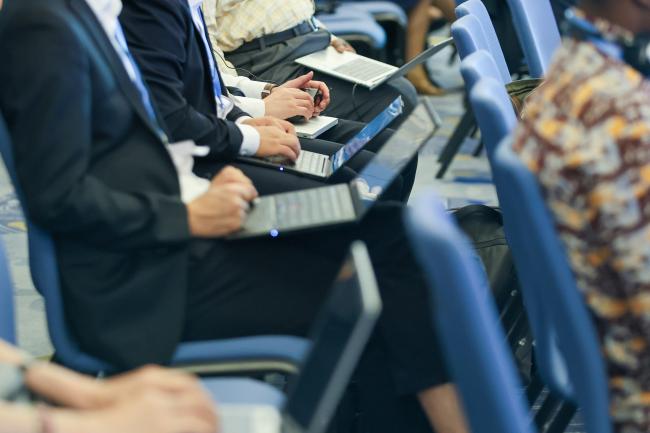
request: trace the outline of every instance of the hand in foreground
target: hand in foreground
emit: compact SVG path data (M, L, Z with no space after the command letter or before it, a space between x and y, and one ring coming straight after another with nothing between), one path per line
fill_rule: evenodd
M193 236L203 238L210 238L226 236L239 230L242 226L249 208L249 203L256 198L258 194L252 183L225 182L220 172L220 176L216 176L213 180L208 191L187 205L190 231Z
M316 106L314 106L314 111L313 115L316 116L326 109L329 104L331 99L330 95L330 91L327 85L323 82L313 80L314 73L312 71L293 80L288 81L272 92L271 96L276 92L284 88L292 88L297 89L312 88L317 89L321 92L322 96L320 103Z
M302 116L309 120L315 113L313 101L310 95L303 91L297 88L289 88L279 87L274 89L270 95L264 99L265 108L265 112L268 116L272 116L281 119L287 119L296 116Z
M78 433L140 433L144 432L153 433L216 433L218 429L218 420L214 403L207 394L175 394L159 390L149 389L138 389L133 392L113 405L103 409L84 412L74 412L67 410L50 410L50 421L52 430L57 432Z

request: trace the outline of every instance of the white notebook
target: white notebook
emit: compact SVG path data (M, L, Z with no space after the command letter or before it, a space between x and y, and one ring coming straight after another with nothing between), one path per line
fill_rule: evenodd
M309 120L308 122L300 124L294 124L298 136L302 138L307 138L311 139L316 138L338 124L338 118L323 116L318 116Z

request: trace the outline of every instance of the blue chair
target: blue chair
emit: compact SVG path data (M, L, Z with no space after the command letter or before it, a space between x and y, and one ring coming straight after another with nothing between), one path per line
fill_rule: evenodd
M383 28L387 36L387 41L385 49L387 55L386 62L396 65L400 65L404 63L405 59L406 33L407 33L408 17L403 8L395 3L388 1L346 1L339 4L339 9L344 10L351 8L359 10L371 15L376 22Z
M184 343L180 345L173 358L172 365L185 368L200 373L221 373L253 371L275 371L292 374L296 372L309 346L305 339L288 336L256 336L215 341ZM35 287L45 299L46 313L50 338L56 350L57 360L66 366L78 371L91 374L110 373L115 370L113 366L82 351L73 337L66 323L59 279L55 248L52 238L49 234L29 220L27 215L30 270ZM19 198L22 199L14 167L12 148L4 127L0 123L0 151ZM0 320L4 321L4 313Z
M487 38L481 25L477 18L472 15L467 15L456 20L451 27L451 33L458 51L461 60L479 49L485 50L489 52L489 47L487 43Z
M534 304L535 308L529 312L538 344L537 349L540 373L551 389L566 399L575 403L581 408L587 433L612 433L612 427L609 415L609 399L605 365L592 318L578 289L564 249L556 232L553 219L546 205L535 177L514 154L510 137L506 137L496 150L493 167L501 204L506 220L507 236L512 242L518 269L524 269L520 274L524 296L529 304Z
M490 294L486 275L468 241L453 222L435 195L431 194L419 200L406 217L407 229L417 257L430 284L433 314L443 347L446 361L451 370L453 381L459 388L472 433L529 433L533 432L521 394L521 388L512 357L505 343L506 337L499 323L499 316Z
M497 81L501 81L501 76L492 56L486 50L478 50L465 58L461 63L461 71L466 87L468 94L474 88L475 84L479 82L482 78L490 77Z
M481 134L484 143L486 147L489 160L492 162L498 143L508 134L513 130L517 123L517 118L513 107L504 85L499 81L493 77L486 76L486 78L482 78L475 84L470 92L470 104L474 112ZM469 69L479 65L475 63L465 63L466 69ZM481 75L480 70L474 70L473 75Z
M468 27L468 31L472 33L468 36L475 39L481 37L485 38L483 44L488 47L487 51L491 54L500 74L504 84L510 83L512 79L508 66L495 29L491 20L489 13L481 0L467 0L456 8L456 15L460 18L470 15L476 18L479 22L483 32L481 33L474 29L473 25Z
M550 0L507 0L512 14L514 25L526 59L531 76L538 78L544 77L549 67L555 52L562 42L557 22L554 15Z
M4 246L0 239L0 339L4 340L12 344L16 344L15 313L13 291L10 274L7 264ZM9 137L3 119L0 116L0 143L9 142Z
M382 27L376 22L370 14L358 9L346 9L341 10L337 9L334 13L328 14L319 14L317 17L333 34L346 40L357 47L361 44L361 48L366 47L366 50L361 49L360 52L374 57L381 56L386 45L387 39L386 33Z
M476 18L472 16L466 16L457 20L451 27L451 33L461 59L480 49L489 50L480 24ZM440 154L438 159L440 166L435 178L443 178L463 144L467 138L474 135L477 130L475 120L471 109L467 109L461 118L452 135Z

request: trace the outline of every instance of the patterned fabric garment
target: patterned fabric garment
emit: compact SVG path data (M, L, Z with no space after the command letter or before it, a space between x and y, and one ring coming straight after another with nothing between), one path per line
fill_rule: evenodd
M205 0L203 8L205 18L213 43L225 52L232 52L244 44L262 36L283 31L295 26L302 22L311 18L315 12L314 0Z
M544 85L528 100L525 117L516 134L515 149L528 167L538 176L567 252L579 286L595 319L608 368L612 415L617 433L650 432L650 83L635 70L613 57L608 57L591 42L567 39L558 53ZM624 32L609 25L608 32ZM597 26L602 30L607 24L601 21Z

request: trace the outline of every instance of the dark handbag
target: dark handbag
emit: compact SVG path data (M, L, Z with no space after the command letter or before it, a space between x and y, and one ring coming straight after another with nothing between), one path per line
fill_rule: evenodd
M530 380L532 361L532 339L527 318L522 299L518 280L511 251L506 238L503 226L503 218L500 210L485 205L471 205L454 211L454 216L463 231L473 243L474 248L484 267L488 278L489 284L499 310L501 322L516 360L517 366L523 381L528 384Z

